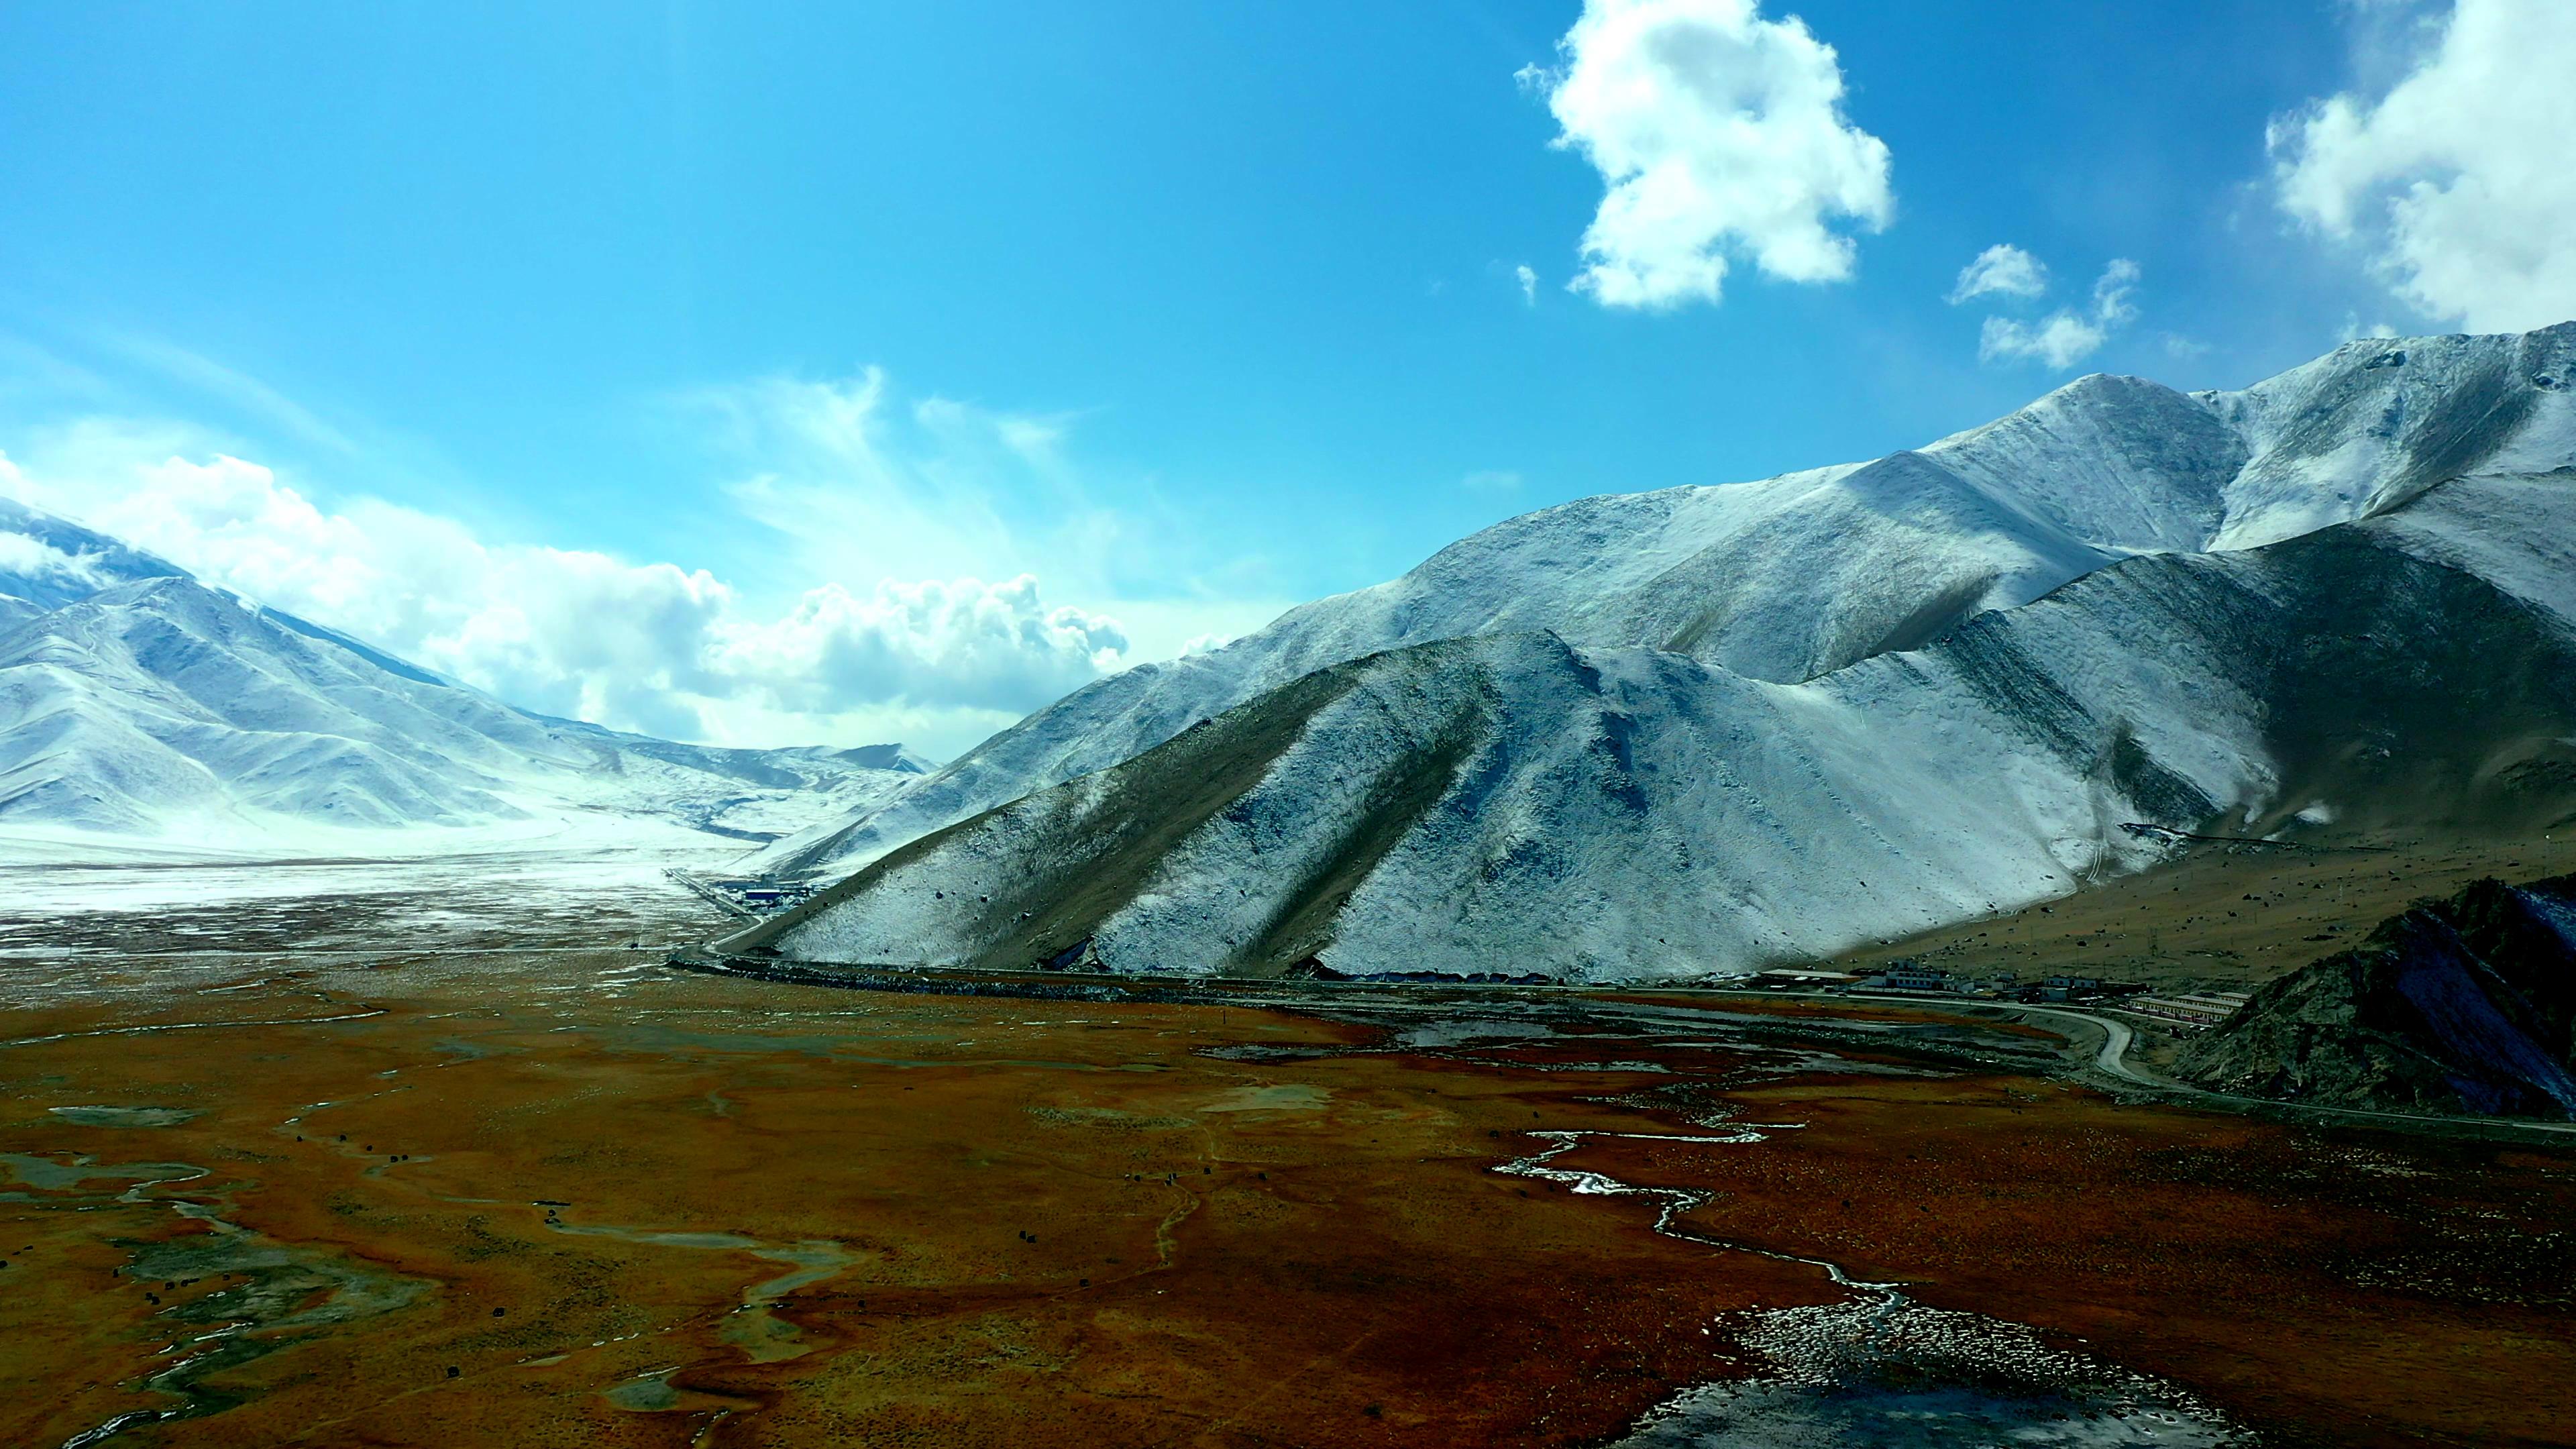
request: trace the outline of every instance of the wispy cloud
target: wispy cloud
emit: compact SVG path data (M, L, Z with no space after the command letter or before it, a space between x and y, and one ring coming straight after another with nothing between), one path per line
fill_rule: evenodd
M361 447L346 434L303 405L260 380L186 348L158 339L128 334L109 334L101 339L111 351L164 376L238 408L250 418L277 428L298 440L350 458L360 455Z
M189 423L90 412L11 434L0 489L160 553L220 585L344 630L530 708L676 737L754 744L906 740L948 754L1107 670L1176 652L1194 637L1241 634L1288 603L1193 573L1175 520L1097 502L1072 458L1073 414L1004 412L937 396L904 400L881 371L839 379L770 378L697 390L670 402L710 453L714 490L739 505L745 532L768 541L720 577L711 570L493 536L454 516L332 486L309 470L260 459L260 445ZM306 443L348 435L253 380L209 363L193 375L261 405L272 425ZM172 350L157 361L184 370L193 355Z
M1954 306L1985 296L2035 298L2044 294L2048 288L2047 268L2038 258L2026 250L2010 244L1997 244L1986 249L1962 269L1947 299Z
M2055 369L2068 369L2101 349L2111 335L2138 315L2130 299L2142 272L2134 261L2115 258L2095 282L2089 309L2061 308L2036 322L2004 317L1987 317L1980 332L1981 359L2032 360Z

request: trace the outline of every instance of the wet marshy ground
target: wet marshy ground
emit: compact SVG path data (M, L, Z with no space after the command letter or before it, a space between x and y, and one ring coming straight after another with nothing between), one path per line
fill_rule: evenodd
M2565 1443L2576 1415L2576 1154L2272 1124L2116 1102L2046 1076L2057 1059L2044 1034L1895 1009L1838 1014L1676 996L1339 992L1257 1007L840 991L672 971L632 952L215 956L129 965L76 956L0 960L0 1285L0 1440L10 1443L1013 1444Z

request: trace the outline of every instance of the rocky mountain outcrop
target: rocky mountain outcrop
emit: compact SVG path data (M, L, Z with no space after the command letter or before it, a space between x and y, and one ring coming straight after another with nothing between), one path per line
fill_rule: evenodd
M2453 900L2423 902L2384 922L2360 945L2306 966L2260 990L2225 1023L2188 1045L2177 1065L2181 1077L2213 1090L2323 1105L2409 1112L2576 1118L2576 875L2514 887L2492 879L2476 882Z

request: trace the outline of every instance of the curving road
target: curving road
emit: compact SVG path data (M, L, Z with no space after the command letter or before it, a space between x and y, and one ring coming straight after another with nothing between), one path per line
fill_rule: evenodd
M2562 1137L2576 1136L2576 1123L2553 1123L2524 1119L2472 1118L2337 1107L2223 1093L2167 1078L2126 1059L2137 1035L2128 1023L2098 1012L2067 1007L1940 1000L1926 997L1855 993L1764 992L1735 994L1767 996L1794 995L1829 1000L1865 1000L1953 1010L1962 1009L2022 1018L2041 1017L2098 1028L2104 1038L2091 1066L2125 1083L2172 1096L2239 1109L2258 1109L2319 1120L2429 1125L2446 1129ZM2069 1041L2081 1039L2069 1032Z

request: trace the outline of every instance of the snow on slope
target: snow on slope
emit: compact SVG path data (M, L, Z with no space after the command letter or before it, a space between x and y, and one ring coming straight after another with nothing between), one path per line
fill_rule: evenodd
M1735 972L2027 904L2154 860L2161 846L2120 827L2130 821L2272 832L2326 814L2348 830L2533 828L2576 810L2576 525L2576 470L2452 482L2381 518L2331 527L2249 552L2145 555L2110 566L2024 607L1984 614L1923 650L1879 655L1801 684L1765 682L1669 650L1580 646L1551 633L1494 634L1406 648L1311 673L1124 764L1039 793L897 851L738 945L812 961L1276 975L1310 962L1345 973L1539 974L1570 980L1685 978Z
M44 612L116 584L157 577L185 577L185 571L158 557L129 548L118 540L37 511L8 498L0 496L0 630L10 629Z
M163 841L176 850L418 850L423 827L498 841L756 843L883 796L929 767L899 747L749 751L681 745L528 714L334 632L200 584L172 566L55 519L7 504L0 514L0 556L19 568L4 580L29 607L0 617L0 827L26 848L49 848L91 836Z
M1793 684L1878 654L1919 646L1984 610L2016 607L2124 557L2267 543L2393 506L2440 479L2484 467L2545 468L2576 454L2576 409L2565 384L2576 371L2576 324L2527 335L2358 342L2243 392L2186 395L2137 378L2088 376L1999 421L1878 462L1794 473L1759 482L1586 499L1512 519L1454 544L1393 582L1304 605L1226 649L1116 674L1069 696L855 817L779 841L756 864L781 875L843 875L914 839L1050 785L1130 759L1200 721L1314 670L1405 645L1490 633L1547 630L1580 647L1641 647L1679 653L1753 679Z

